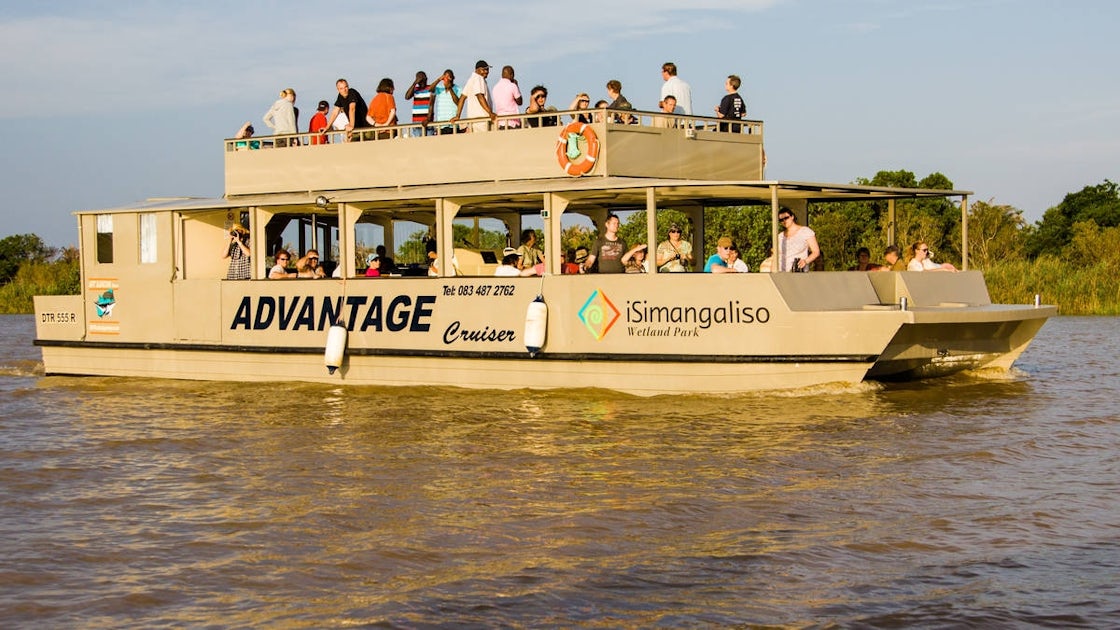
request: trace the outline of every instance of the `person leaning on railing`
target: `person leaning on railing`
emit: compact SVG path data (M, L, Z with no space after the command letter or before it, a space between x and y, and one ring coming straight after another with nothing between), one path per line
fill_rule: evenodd
M525 113L531 115L557 111L554 107L546 105L548 93L547 89L542 85L538 85L533 87L531 91L530 105L526 108ZM528 127L548 127L557 126L559 122L559 116L532 116L526 120Z

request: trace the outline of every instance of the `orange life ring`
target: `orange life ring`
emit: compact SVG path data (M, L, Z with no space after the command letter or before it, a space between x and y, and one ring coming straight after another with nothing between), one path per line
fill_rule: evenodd
M564 128L557 141L556 154L558 161L564 172L574 177L582 176L592 170L597 160L600 147L596 134L591 126L583 122L573 121ZM569 151L570 136L575 136L572 151ZM575 153L573 158L570 153Z

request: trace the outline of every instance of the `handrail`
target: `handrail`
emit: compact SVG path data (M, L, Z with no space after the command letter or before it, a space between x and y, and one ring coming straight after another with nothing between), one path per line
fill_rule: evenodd
M763 120L731 120L702 116L692 116L650 111L599 108L579 110L561 110L500 116L494 121L484 118L462 118L452 124L447 121L433 121L426 124L410 123L389 126L359 128L350 132L333 129L318 133L310 132L224 139L226 152L250 149L307 148L327 144L397 140L436 135L456 135L469 132L474 123L488 122L487 129L506 132L543 127L563 127L580 115L591 116L594 123L600 123L605 120L607 125L622 127L680 128L695 131L752 135L761 138L763 131Z

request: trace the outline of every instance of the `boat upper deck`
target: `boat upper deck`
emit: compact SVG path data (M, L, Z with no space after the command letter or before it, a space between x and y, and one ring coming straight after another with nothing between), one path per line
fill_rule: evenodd
M297 192L333 192L372 188L570 178L561 165L574 112L550 112L546 115L499 116L497 123L470 121L447 127L412 125L321 134L308 133L225 140L225 193L226 197ZM594 120L582 130L585 137L593 136L598 145L593 165L583 178L635 177L713 181L752 181L764 178L763 122L748 120L731 123L714 118L629 111L593 110ZM486 131L466 131L472 124L499 128ZM507 128L512 121L520 127Z

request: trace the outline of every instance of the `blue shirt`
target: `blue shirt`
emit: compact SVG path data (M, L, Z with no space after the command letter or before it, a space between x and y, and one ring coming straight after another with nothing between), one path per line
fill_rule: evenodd
M455 101L442 82L433 89L432 94L433 120L438 122L447 121L454 117L458 109ZM452 91L457 98L461 95L461 91L457 85L452 85Z
M705 262L704 273L711 273L713 266L727 267L727 264L718 254L714 254Z

